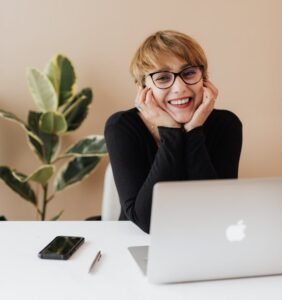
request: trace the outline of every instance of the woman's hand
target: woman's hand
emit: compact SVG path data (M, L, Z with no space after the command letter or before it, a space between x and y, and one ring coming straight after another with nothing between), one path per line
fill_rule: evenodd
M176 122L172 117L159 106L154 98L152 91L152 90L146 87L144 88L139 87L135 101L135 104L137 108L145 119L152 125L158 127L158 126L169 127L179 128L182 126Z
M197 127L199 127L203 125L213 109L215 104L215 101L218 95L218 90L209 80L205 80L204 82L203 89L204 89L203 94L203 100L201 104L199 106L194 113L192 118L189 122L184 125L185 130L188 132Z

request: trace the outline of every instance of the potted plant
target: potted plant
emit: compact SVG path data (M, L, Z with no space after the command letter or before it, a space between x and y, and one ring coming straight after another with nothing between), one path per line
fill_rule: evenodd
M76 93L75 87L76 77L73 65L69 59L62 55L57 55L48 63L44 73L32 68L28 70L28 82L32 97L39 111L29 111L26 123L13 113L0 109L0 116L5 119L15 122L23 128L27 136L29 146L39 159L40 165L35 171L27 175L16 169L6 166L0 166L0 177L10 188L24 199L34 205L42 221L46 219L47 206L54 198L56 193L75 183L80 182L93 172L101 160L107 153L104 137L97 135L92 135L84 138L74 144L67 149L63 150L60 149L61 141L64 136L78 129L87 116L89 107L92 102L92 90L89 88L85 88ZM40 202L34 190L34 184L38 184L42 189L42 198ZM56 164L61 159L68 159L64 165L57 169ZM52 220L58 219L64 211L60 211ZM50 187L50 181L55 175L54 185ZM0 219L4 220L5 216L1 216Z

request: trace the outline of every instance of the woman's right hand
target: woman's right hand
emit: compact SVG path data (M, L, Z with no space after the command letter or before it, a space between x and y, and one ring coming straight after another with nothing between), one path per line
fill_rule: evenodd
M174 120L170 115L159 106L154 98L153 94L151 89L147 87L143 88L138 86L138 90L137 95L135 100L135 104L137 108L145 119L151 124L154 126L158 127L160 126L164 127L179 128L182 126Z

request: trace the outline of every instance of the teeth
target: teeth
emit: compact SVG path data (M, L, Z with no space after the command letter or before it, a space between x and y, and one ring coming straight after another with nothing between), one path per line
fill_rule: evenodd
M185 98L187 99L177 100L173 100L169 101L170 104L177 105L185 104L189 102L190 98Z

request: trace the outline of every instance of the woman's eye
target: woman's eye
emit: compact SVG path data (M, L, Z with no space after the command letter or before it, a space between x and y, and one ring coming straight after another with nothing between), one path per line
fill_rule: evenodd
M196 74L196 70L187 70L183 72L182 75L184 77L192 77Z
M166 74L162 74L164 75L159 75L155 77L155 80L158 81L162 81L162 82L166 81L170 81L171 80L171 76L170 76Z

